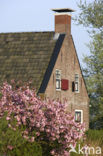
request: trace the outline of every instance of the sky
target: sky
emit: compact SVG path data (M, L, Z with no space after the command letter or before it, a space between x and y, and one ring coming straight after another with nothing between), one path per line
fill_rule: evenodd
M0 33L11 32L30 32L35 31L54 31L54 13L50 10L53 8L71 8L75 10L75 13L72 13L72 17L74 17L79 14L79 9L77 6L77 1L80 1L78 0L34 0L0 0ZM72 33L75 44L79 59L81 64L83 64L82 58L83 60L83 55L89 55L89 50L86 45L86 44L90 42L90 39L88 34L86 30L83 26L79 26L72 22ZM93 1L91 0L86 0L89 1Z

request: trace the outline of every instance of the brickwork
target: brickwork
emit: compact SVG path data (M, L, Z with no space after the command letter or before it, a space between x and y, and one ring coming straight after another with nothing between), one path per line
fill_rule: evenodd
M65 15L56 15L55 18L55 32L62 33L66 33L71 34L71 16Z
M53 70L47 87L45 93L45 94L47 98L58 99L62 101L64 100L62 99L66 99L68 104L68 110L73 113L76 111L74 110L83 110L83 121L86 125L86 129L88 129L89 125L89 100L88 95L84 81L81 71L77 55L74 44L72 37L72 36L67 33L67 34L64 41L62 46L60 52ZM61 71L61 78L69 80L69 89L65 91L63 90L57 91L56 88L56 78L55 73L56 69L62 70ZM73 92L72 89L72 83L75 79L75 74L79 74L79 93ZM60 26L61 28L61 23Z

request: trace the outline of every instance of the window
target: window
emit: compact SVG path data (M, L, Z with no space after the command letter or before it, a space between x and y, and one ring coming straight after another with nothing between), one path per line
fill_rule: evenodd
M77 74L75 74L75 92L77 92L78 94L79 90L79 75Z
M83 110L75 110L75 121L78 122L83 123Z
M61 90L61 70L58 70L57 68L56 73L56 90Z

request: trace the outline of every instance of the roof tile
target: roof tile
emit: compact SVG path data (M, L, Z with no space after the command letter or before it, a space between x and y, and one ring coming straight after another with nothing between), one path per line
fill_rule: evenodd
M1 33L0 36L0 78L2 83L6 78L9 82L12 79L18 80L27 81L32 79L35 88L38 90L42 81L48 65L54 49L56 44L57 40L53 40L54 34L54 32L27 32L23 33Z

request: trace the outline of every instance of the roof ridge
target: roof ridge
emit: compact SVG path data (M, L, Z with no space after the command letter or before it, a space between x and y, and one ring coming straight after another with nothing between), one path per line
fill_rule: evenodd
M49 32L54 33L54 31L29 31L27 32L0 32L0 34L14 34L27 33L51 33Z

